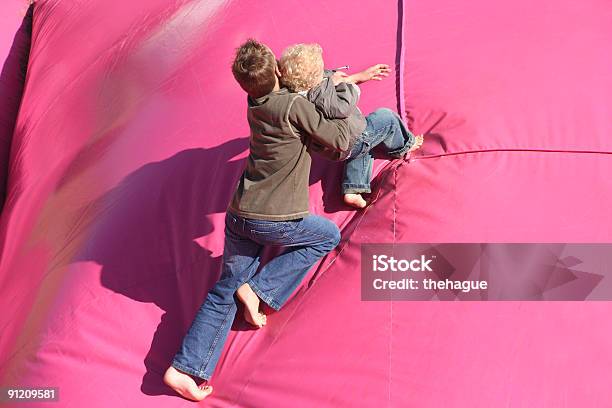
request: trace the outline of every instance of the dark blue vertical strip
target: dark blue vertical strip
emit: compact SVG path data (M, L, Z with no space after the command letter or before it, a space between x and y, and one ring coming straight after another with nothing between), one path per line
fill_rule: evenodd
M405 116L404 108L403 91L403 37L404 32L403 28L404 20L404 7L403 0L398 0L397 7L397 17L398 21L397 25L396 42L396 55L395 59L396 81L397 112L403 117Z

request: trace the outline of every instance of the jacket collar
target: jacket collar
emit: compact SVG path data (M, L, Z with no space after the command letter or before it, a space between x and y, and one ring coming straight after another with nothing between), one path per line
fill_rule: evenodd
M277 91L273 91L268 94L258 98L253 98L249 96L248 97L248 102L249 106L258 106L264 104L267 100L273 96L288 94L289 92L290 91L286 88L282 88Z

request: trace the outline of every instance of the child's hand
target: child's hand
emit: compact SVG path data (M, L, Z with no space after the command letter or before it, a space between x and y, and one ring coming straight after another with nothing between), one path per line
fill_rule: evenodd
M370 67L365 70L352 75L346 79L357 84L371 80L375 80L379 81L383 79L389 75L390 69L387 64L377 64Z

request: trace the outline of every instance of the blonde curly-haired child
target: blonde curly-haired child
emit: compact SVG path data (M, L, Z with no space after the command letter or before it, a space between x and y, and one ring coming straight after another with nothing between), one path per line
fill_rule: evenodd
M411 133L398 115L390 109L382 108L375 111L366 116L362 114L357 105L360 95L358 84L371 80L381 80L388 76L390 71L389 66L385 64L377 64L357 73L350 75L338 70L324 70L323 49L318 43L291 45L285 49L279 61L279 67L281 84L293 92L300 93L315 105L317 109L328 119L347 119L351 136L348 150L340 153L315 143L312 148L331 160L346 160L342 185L343 200L348 205L358 208L364 208L367 204L361 193L371 193L370 181L372 176L373 152L374 148L389 159L403 158L410 152L419 148L423 142L423 135L416 136Z

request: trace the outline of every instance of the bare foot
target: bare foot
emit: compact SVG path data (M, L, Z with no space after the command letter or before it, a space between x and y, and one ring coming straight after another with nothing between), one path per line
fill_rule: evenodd
M259 312L260 299L251 288L248 283L244 283L237 291L237 297L245 305L244 317L247 322L259 328L263 327L266 323L267 319L265 314Z
M365 208L367 204L367 203L360 194L344 194L344 202L348 205L357 208Z
M198 386L192 377L178 370L171 365L166 371L163 378L163 382L183 397L193 401L200 401L202 400L212 393L212 386L206 385Z
M416 136L415 137L415 141L413 145L409 148L408 152L411 152L416 150L420 148L422 145L424 141L424 139L423 135L418 135Z

